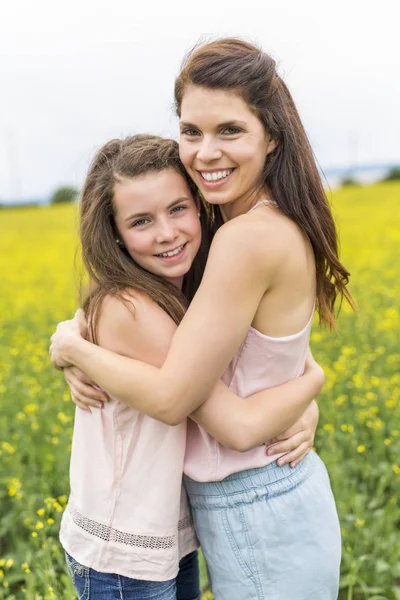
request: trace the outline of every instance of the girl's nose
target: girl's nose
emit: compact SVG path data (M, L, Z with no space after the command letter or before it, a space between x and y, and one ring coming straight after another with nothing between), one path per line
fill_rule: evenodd
M169 242L174 240L177 236L177 231L175 225L167 218L162 220L159 224L156 236L157 243Z

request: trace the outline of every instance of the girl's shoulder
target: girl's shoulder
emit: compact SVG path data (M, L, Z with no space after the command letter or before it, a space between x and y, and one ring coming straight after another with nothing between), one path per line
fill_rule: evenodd
M144 360L148 357L149 348L160 344L154 344L154 339L167 339L169 343L176 327L171 318L152 300L145 294L132 289L126 289L118 294L107 294L103 300L98 325L98 344L120 354Z

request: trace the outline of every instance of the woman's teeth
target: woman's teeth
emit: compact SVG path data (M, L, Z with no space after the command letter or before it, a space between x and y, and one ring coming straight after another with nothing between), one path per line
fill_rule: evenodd
M225 178L230 175L233 171L235 169L227 169L229 170L225 170L213 172L201 172L202 177L207 181L211 182L220 180Z
M169 252L157 254L156 256L163 257L172 257L180 253L183 249L185 245L184 243L183 245L182 245L174 250L173 250Z

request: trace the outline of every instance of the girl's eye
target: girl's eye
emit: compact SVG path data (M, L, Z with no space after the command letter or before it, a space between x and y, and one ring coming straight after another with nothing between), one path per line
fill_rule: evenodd
M190 137L194 137L200 135L198 130L191 128L185 128L181 130L181 134L186 135Z
M148 219L143 218L136 221L132 224L132 228L133 227L141 226L147 223L145 222L148 222Z
M233 126L223 127L222 132L223 134L232 135L234 135L240 133L242 130L240 128Z
M173 214L175 212L180 212L186 209L186 206L177 206L172 209Z

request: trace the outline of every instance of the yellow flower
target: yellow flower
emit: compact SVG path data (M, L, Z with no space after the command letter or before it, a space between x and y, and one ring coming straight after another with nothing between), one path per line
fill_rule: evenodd
M354 430L354 428L352 424L343 424L341 425L341 429L343 432L347 432L352 433Z
M8 492L9 496L14 497L16 497L16 499L20 499L22 495L21 492L21 486L22 488L20 481L16 478L12 478L8 485Z
M343 346L342 348L342 352L344 356L351 356L357 354L357 350L355 347L351 346Z
M61 423L65 424L70 422L72 418L66 415L62 412L59 412L57 416L57 417L61 422Z
M2 442L1 446L3 450L4 450L10 454L11 454L15 453L15 449L12 445L7 442Z
M365 520L361 519L356 519L355 523L357 527L362 528L365 526Z
M333 433L334 431L334 426L331 424L324 424L323 427L324 430L330 433Z
M348 398L347 395L343 394L340 394L336 399L336 404L340 406L341 405L342 405L346 402Z
M400 473L400 466L396 464L393 464L392 467L393 472L397 475L399 475Z
M357 451L358 453L362 453L365 452L366 448L366 446L364 445L360 445L358 446L357 447Z

